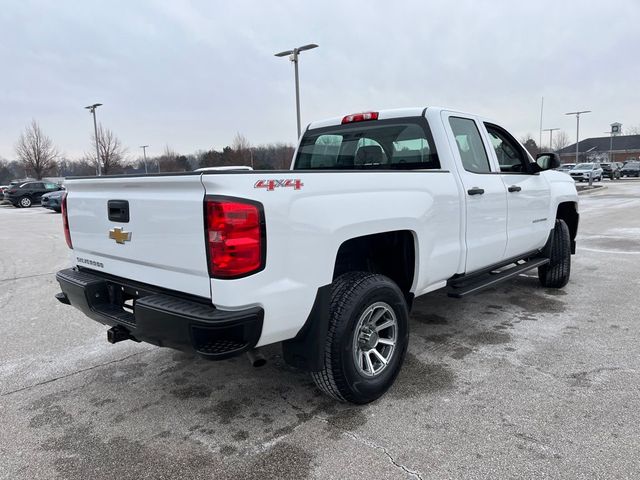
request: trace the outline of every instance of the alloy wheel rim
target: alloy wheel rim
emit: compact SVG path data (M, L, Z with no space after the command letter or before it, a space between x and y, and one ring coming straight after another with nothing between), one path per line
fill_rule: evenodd
M353 360L360 374L367 377L374 377L380 374L389 364L396 349L398 333L398 322L394 311L386 302L376 302L365 309L357 322L353 339Z
M23 198L20 203L21 203L22 206L26 206L30 205L30 201L27 199L25 199Z

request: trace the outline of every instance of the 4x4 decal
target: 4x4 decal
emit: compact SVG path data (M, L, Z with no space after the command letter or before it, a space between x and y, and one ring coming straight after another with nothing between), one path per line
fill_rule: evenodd
M294 190L300 190L304 185L300 179L280 179L278 180L259 180L254 184L254 188L264 188L268 191L272 191L276 188L294 188Z

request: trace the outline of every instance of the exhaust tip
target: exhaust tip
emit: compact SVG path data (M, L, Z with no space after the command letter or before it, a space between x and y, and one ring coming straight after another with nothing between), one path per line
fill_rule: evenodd
M71 305L71 304L67 296L64 292L60 292L56 294L55 297L60 303L67 305Z
M250 362L254 368L258 368L266 365L267 361L260 351L256 349L251 350L247 351L247 356Z
M265 358L261 358L253 361L252 365L257 368L261 367L265 366L267 362Z

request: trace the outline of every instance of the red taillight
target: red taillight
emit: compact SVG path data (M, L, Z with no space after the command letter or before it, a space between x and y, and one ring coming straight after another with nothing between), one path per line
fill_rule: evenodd
M357 122L373 120L378 120L378 112L364 112L362 113L358 113L345 116L342 120L342 124Z
M265 235L263 215L261 205L252 202L214 198L205 198L206 236L210 276L216 278L237 278L257 272L264 267L265 255Z
M64 233L66 242L69 248L73 248L70 234L68 218L67 207L67 192L65 192L62 197L61 206L61 210L63 225Z

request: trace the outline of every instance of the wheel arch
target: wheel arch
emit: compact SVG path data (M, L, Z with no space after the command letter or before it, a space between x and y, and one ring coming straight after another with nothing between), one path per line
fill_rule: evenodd
M396 283L405 296L409 308L413 299L412 289L414 288L417 272L417 237L414 231L406 229L374 233L355 237L344 241L337 250L333 271L332 281L345 273L352 271L361 271L385 275Z
M352 271L361 271L385 275L395 282L403 293L409 310L410 310L414 295L412 291L416 281L417 237L413 230L401 229L356 236L343 241L338 248L334 259L332 281L343 274ZM331 295L331 283L318 288L312 308L303 326L295 337L282 343L284 360L291 366L312 372L321 370L323 365L325 341L328 330L329 310Z
M576 249L576 239L579 223L578 202L570 201L559 203L556 210L556 219L561 219L566 223L569 229L571 241L571 253L575 255Z

